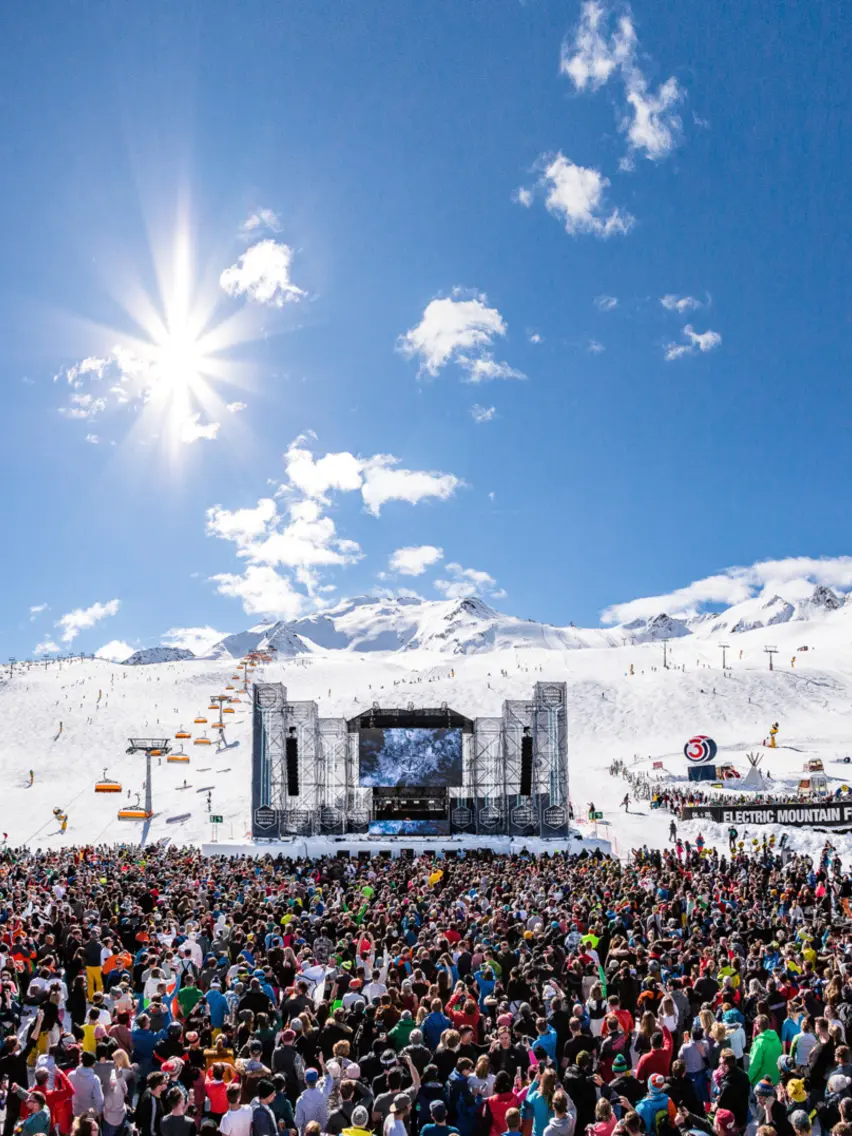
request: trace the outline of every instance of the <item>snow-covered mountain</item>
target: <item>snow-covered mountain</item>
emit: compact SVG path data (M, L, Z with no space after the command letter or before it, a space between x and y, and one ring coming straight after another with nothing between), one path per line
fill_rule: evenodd
M413 597L390 598L356 597L297 620L261 623L244 632L228 636L215 646L208 658L241 657L247 650L274 650L281 656L342 651L371 652L425 650L451 655L472 654L507 648L569 650L639 644L694 635L704 637L724 636L797 620L849 615L850 607L830 589L819 585L805 601L792 602L779 596L752 598L720 612L680 618L664 613L605 629L561 627L500 613L479 598L429 601Z
M138 650L125 661L123 665L139 665L185 661L196 657L191 650L180 648L160 646Z
M478 598L427 601L416 597L380 598L368 596L347 599L334 606L292 621L266 620L222 639L204 658L214 660L237 659L255 650L272 651L279 657L347 652L367 653L423 650L449 656L476 654L510 648L524 649L541 648L558 651L636 645L688 637L719 638L793 622L842 621L852 629L852 604L827 587L817 586L806 599L758 596L734 605L721 612L678 617L665 613L607 628L560 627L503 614ZM192 652L158 646L136 652L128 662L135 664L193 659Z
M478 598L430 601L409 597L390 599L360 596L294 621L260 624L246 632L228 636L215 646L209 658L238 657L248 650L275 650L280 657L305 653L342 651L371 652L426 650L452 655L477 653L506 647L570 649L621 645L626 639L620 631L562 628L502 614Z

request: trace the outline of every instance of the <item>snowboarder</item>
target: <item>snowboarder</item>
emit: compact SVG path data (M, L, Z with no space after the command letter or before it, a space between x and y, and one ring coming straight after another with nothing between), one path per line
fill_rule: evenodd
M623 799L622 804L625 812L628 813L629 811L629 794L626 793Z
M31 768L29 771L29 787L32 787L34 783L34 772Z
M736 827L732 825L728 830L729 846L732 855L735 851L738 833Z
M674 843L677 839L677 834L676 823L673 819L670 823L669 834L669 840Z

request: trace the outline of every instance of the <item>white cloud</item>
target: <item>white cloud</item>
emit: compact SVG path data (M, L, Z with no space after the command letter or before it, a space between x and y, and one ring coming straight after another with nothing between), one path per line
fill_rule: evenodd
M177 627L169 629L162 637L162 645L191 651L197 656L204 656L229 633L218 631L208 625L195 627Z
M85 436L85 441L90 444L97 445L100 440L97 434L90 433Z
M30 617L30 621L34 621L37 617L48 609L48 603L42 603L30 606L29 611Z
M705 353L714 349L721 344L722 338L719 333L711 330L701 333L696 333L691 325L687 324L683 329L683 334L687 342L683 343L671 342L666 345L664 355L666 361L672 361L697 352Z
M609 35L606 27L609 16L603 5L592 0L582 4L580 20L572 41L566 39L561 48L560 71L570 77L577 91L596 90L605 85L616 70L632 59L636 48L636 36L629 13L621 18L614 33Z
M598 310L605 312L611 311L618 307L619 301L616 297L604 294L595 298L594 302Z
M496 597L506 594L497 590L497 582L489 573L471 568L464 568L459 563L451 562L446 565L446 571L449 578L436 579L433 586L448 599L458 599L476 595L481 596L490 594Z
M75 390L69 397L70 405L59 407L59 413L65 417L74 420L90 420L96 417L106 409L107 403L105 399L95 396L89 392Z
M443 549L430 545L402 547L393 552L389 559L389 567L392 572L408 576L418 576L424 574L427 569L443 559Z
M577 165L560 153L548 159L539 183L545 194L545 204L548 211L562 222L568 235L591 234L604 238L628 233L636 220L628 213L622 213L617 208L607 213L605 203L605 192L610 183L598 170Z
M363 461L348 452L330 453L319 459L315 459L312 453L305 446L309 436L304 435L297 438L289 447L285 456L287 475L291 485L309 497L325 502L328 492L335 490L346 492L358 490L362 484Z
M327 515L334 493L359 493L367 511L378 517L384 504L397 499L414 504L429 498L447 499L463 484L455 475L436 471L411 470L399 467L399 459L385 453L364 458L345 451L315 456L308 447L312 433L297 437L284 454L285 479L276 491L276 498L263 498L253 507L231 511L216 504L206 512L207 534L234 543L237 555L248 565L243 575L226 573L212 577L221 594L241 598L246 612L280 612L322 607L325 593L335 588L322 580L322 572L356 563L364 555L358 542L339 536L333 519ZM280 574L276 569L285 569L290 575Z
M528 209L533 203L534 199L534 195L532 191L525 187L520 187L515 193L514 198L517 202L519 204Z
M417 356L420 360L420 374L436 375L449 361L455 361L471 371L471 360L486 357L496 337L504 337L508 328L498 309L489 306L486 295L480 293L464 299L461 290L455 289L451 296L432 300L425 309L420 323L397 339L397 349L408 358ZM493 365L507 367L506 363Z
M306 293L291 282L290 269L294 251L286 244L268 239L251 246L235 263L220 274L220 285L227 294L233 296L245 295L256 302L270 306L281 307L286 303L300 300Z
M78 636L81 631L89 629L105 618L117 614L121 603L118 599L113 599L105 603L96 602L86 609L76 609L64 615L57 621L56 626L61 629L61 641L66 644L70 643Z
M61 647L54 641L49 638L38 643L33 650L33 655L52 654L57 654L61 652Z
M244 234L248 234L263 230L267 230L274 233L280 232L283 228L280 217L275 211L267 208L260 208L254 212L243 222L241 229Z
M306 597L294 589L291 581L268 566L250 565L242 575L228 574L219 574L211 577L221 595L241 600L244 612L251 615L269 615L284 619L293 619L302 614L306 606Z
M529 335L529 342L533 344L541 344L543 341L543 337L539 332L534 332Z
M670 342L665 346L664 353L664 357L666 361L674 361L685 356L690 355L694 353L694 348L687 344L679 344L675 342Z
M597 90L617 75L622 81L627 109L618 125L628 139L628 153L621 163L622 169L631 169L636 155L641 154L653 162L665 158L680 142L682 123L676 109L686 95L674 77L668 78L653 92L639 64L638 41L629 7L616 21L614 31L608 31L614 12L595 0L587 0L582 4L580 21L572 39L563 44L560 65L561 72L569 77L578 91Z
M244 411L247 407L246 403L239 401L235 401L230 403L226 404L226 409L229 413L234 414Z
M470 413L475 423L482 424L493 420L496 415L496 409L494 406L486 407L479 404L474 404L470 409Z
M746 567L736 566L667 593L613 605L602 612L602 621L607 624L627 622L637 619L649 619L663 612L679 618L699 614L708 605L731 605L760 595L770 599L777 593L791 600L806 598L818 584L846 591L852 588L852 556L830 558L795 557L762 561Z
M625 118L622 128L626 131L631 152L643 153L647 159L655 161L665 158L675 149L680 140L682 129L681 119L674 109L684 99L684 93L675 78L671 77L660 86L656 94L649 92L644 79L636 72L628 84L627 99L633 113ZM630 152L621 162L622 169L631 169L633 160Z
M335 522L328 516L310 520L296 519L281 530L268 532L264 540L253 543L246 550L246 555L255 563L289 567L296 569L313 569L319 567L341 566L356 562L362 555L360 547L356 542L337 538Z
M117 640L112 640L94 652L96 657L116 662L122 662L129 658L134 652L133 647L123 641Z
M359 490L368 511L378 516L383 504L392 500L402 500L414 504L429 497L448 498L462 485L461 480L451 474L397 468L399 460L391 455L376 455L365 460L348 452L331 453L317 460L306 447L307 436L300 436L288 449L285 458L289 487L321 502L327 502L329 492L333 490L348 492Z
M183 421L180 430L180 441L185 444L193 444L200 440L216 440L221 424L217 422L209 422L203 425L200 421L200 413L195 412Z
M362 497L369 512L378 517L383 505L392 500L404 501L414 505L427 498L449 499L463 483L455 475L436 472L416 471L391 467L398 459L381 456L376 463L367 468L362 489Z
M603 353L606 349L604 345L599 341L593 338L588 341L587 349L590 354L598 354Z
M238 547L243 548L251 544L266 533L277 517L277 509L274 499L262 497L254 508L246 508L230 511L217 504L206 511L206 526L208 534L227 540L234 541Z
M703 307L702 302L695 298L689 295L665 294L660 300L661 305L667 310L680 314Z
M467 382L477 383L500 379L526 379L526 375L504 362L497 362L489 355L473 358L460 356L458 361L468 372Z
M720 345L722 341L721 335L715 331L709 330L703 333L696 333L690 325L686 325L683 330L690 341L699 351L704 352L711 350Z

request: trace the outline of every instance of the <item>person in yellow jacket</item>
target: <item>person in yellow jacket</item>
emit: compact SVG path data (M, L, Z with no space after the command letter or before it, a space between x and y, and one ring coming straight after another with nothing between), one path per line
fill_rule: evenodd
M96 1053L98 1037L96 1035L96 1030L101 1026L99 1010L94 1007L89 1010L86 1021L82 1028L83 1036L81 1047L84 1052Z

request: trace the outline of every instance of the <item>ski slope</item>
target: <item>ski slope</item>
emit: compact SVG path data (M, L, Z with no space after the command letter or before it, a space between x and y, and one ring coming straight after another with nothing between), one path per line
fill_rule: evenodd
M617 808L627 786L607 773L611 760L641 758L640 769L662 760L669 775L685 778L684 742L695 733L710 734L719 744L719 758L747 770L746 753L757 749L774 721L780 722L779 750L767 750L763 766L778 784L794 789L808 757L822 757L832 787L845 783L852 771L839 760L852 752L852 646L848 607L832 616L769 626L730 636L729 671L723 675L718 641L693 634L667 643L669 669L663 669L661 642L584 649L506 648L449 657L433 651L319 651L276 660L254 671L255 679L284 682L293 700L315 699L321 716L351 716L377 701L386 706L447 704L466 715L497 715L505 698L528 698L535 680L568 682L570 792L577 817L582 817L590 800L606 815L599 832L623 850L639 844L665 844L671 815L652 811L642 802L627 817ZM196 734L210 727L193 725L195 716L216 717L207 707L210 695L223 693L235 670L230 658L130 666L98 660L51 661L3 671L0 688L3 735L0 764L4 787L0 824L10 843L44 847L91 842L139 841L143 824L117 820L117 808L142 791L145 758L125 754L129 736L173 736L181 726ZM210 839L205 787L212 787L212 813L224 815L221 839L243 841L248 827L251 753L251 697L244 694L226 729L226 750L184 743L190 765L154 765L154 817L145 834L148 841L168 836L179 842L202 842ZM103 773L122 782L123 794L96 795L92 787ZM790 837L797 846L820 846L825 837L793 829ZM60 835L52 808L61 807L69 816L67 833ZM763 647L770 644L779 648L772 673ZM704 837L721 840L724 835L705 825ZM836 836L834 842L852 850L851 838ZM167 818L190 813L185 822L170 825Z

